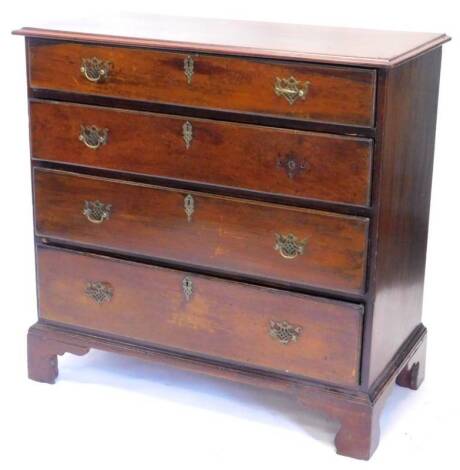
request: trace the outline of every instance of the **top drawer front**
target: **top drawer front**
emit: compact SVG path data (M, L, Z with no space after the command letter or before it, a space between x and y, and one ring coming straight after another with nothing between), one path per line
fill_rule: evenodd
M157 102L239 112L272 115L312 121L372 127L374 122L375 71L363 69L225 57L117 47L110 47L43 41L32 41L29 51L30 75L30 87L35 88ZM94 58L98 59L92 63L84 60Z

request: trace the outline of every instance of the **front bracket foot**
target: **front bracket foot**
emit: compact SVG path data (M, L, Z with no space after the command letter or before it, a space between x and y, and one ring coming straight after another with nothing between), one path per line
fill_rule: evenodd
M34 324L29 330L27 339L28 351L28 374L29 378L35 381L54 384L58 374L58 355L62 355L67 352L81 356L89 352L89 348L66 342L47 336L45 332Z

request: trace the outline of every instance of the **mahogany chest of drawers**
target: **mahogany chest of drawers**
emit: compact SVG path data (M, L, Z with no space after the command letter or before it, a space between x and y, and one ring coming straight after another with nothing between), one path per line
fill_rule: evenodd
M50 384L57 378L57 356L66 352L81 355L93 348L129 354L240 382L291 393L300 403L337 419L341 425L335 440L338 453L367 460L378 445L380 411L394 383L416 389L424 378L426 330L421 321L422 300L441 50L447 36L423 33L397 33L223 21L153 18L145 35L134 26L134 36L102 35L99 26L74 32L24 28L16 33L26 36L39 315L28 335L29 377Z

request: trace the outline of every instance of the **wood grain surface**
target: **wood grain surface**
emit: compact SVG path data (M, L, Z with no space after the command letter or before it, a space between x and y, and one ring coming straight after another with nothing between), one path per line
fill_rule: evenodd
M222 271L280 281L287 285L312 286L356 294L363 294L366 262L368 219L312 210L183 191L48 170L36 169L34 173L36 232L40 236L103 248L215 269ZM275 248L277 233L287 237L290 233L305 243L304 253L293 259L284 259ZM97 201L111 205L111 217L99 224L92 223L82 214L86 201ZM184 199L190 193L194 201L194 211L189 220L185 212Z
M375 226L378 233L372 256L369 311L372 319L368 324L373 326L370 335L369 369L366 374L369 378L369 386L376 382L394 358L404 341L421 325L423 302L423 295L434 151L436 120L441 60L441 48L422 56L387 73L385 80L386 93L381 113L381 128L377 141L380 167L379 171L378 204Z
M392 67L447 42L450 38L444 34L408 31L391 31L312 25L288 24L254 21L243 21L223 19L178 17L158 15L132 14L123 13L122 22L119 15L112 15L108 13L103 15L92 15L83 20L74 18L69 22L53 22L52 29L49 24L42 24L40 28L23 28L14 32L28 37L47 38L71 41L81 41L100 44L124 45L175 50L179 49L226 54L276 58L377 67Z
M35 101L30 105L31 123L32 157L36 159L79 165L91 168L106 169L237 188L323 201L364 206L369 204L372 161L372 140L311 132L306 132L193 118L72 104ZM79 138L82 126L93 126L108 130L107 144L95 149L88 148ZM191 123L192 138L187 147L182 126Z
M376 74L374 70L309 64L193 54L194 68L193 77L189 85L184 72L184 60L189 54L130 48L98 46L48 41L32 41L28 50L29 62L30 86L34 89L46 89L164 103L265 115L275 115L313 121L374 127L374 102ZM276 96L274 89L276 78L288 79L292 76L301 83L310 82L306 97L291 104L282 96ZM88 81L80 71L82 59L93 57L110 62L111 68L106 81L95 83Z
M352 386L358 381L363 306L331 301L273 289L269 289L156 267L47 248L38 248L39 310L42 319L171 348L240 363ZM302 329L297 341L283 344L269 334L271 320L286 321ZM113 293L112 300L99 304L86 294L87 282L101 281L110 285ZM188 301L184 295L182 283L185 276L189 276L193 283L193 293Z

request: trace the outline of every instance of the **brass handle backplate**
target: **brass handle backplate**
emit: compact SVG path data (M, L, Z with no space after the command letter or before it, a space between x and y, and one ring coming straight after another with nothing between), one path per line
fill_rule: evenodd
M93 223L98 224L102 223L104 220L108 220L110 218L111 210L112 206L109 204L105 204L99 201L85 201L85 205L83 211L83 215L85 215L88 220Z
M282 78L276 77L275 81L274 90L275 94L278 96L284 97L288 102L291 106L298 99L305 100L309 90L310 82L306 81L302 83L296 79L292 76L288 78Z
M90 58L82 58L80 70L84 77L89 81L94 83L98 83L102 82L107 81L111 67L111 62L103 60L96 57Z
M282 235L277 233L275 234L276 242L274 248L277 251L279 251L282 257L288 259L292 259L304 253L304 248L306 244L307 240L300 240L292 234Z
M89 148L95 150L104 145L106 145L108 137L108 129L101 129L93 125L87 126L81 125L80 129L79 140L85 144Z
M301 326L292 325L285 321L277 321L271 320L269 327L269 335L273 338L279 341L281 344L286 345L292 342L296 342L298 338L301 334L303 330Z
M86 286L85 294L92 299L97 303L100 304L111 301L113 294L113 288L109 283L97 281L89 281Z

